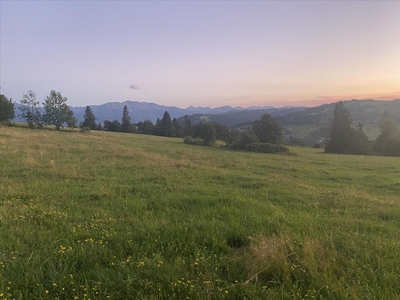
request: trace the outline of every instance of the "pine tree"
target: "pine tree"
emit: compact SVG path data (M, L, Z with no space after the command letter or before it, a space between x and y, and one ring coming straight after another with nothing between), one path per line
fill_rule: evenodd
M168 136L168 137L172 136L172 133L173 127L170 115L167 110L165 112L162 119L161 119L159 127L160 129L160 134L163 136Z
M344 107L343 102L338 102L335 106L334 112L334 116L332 121L331 128L329 136L330 140L327 144L325 148L325 153L349 153L351 146L351 140L354 132L351 126L351 116L349 111Z
M121 127L122 131L125 132L132 132L131 119L129 115L129 113L128 109L126 105L124 105L123 112Z
M383 114L382 119L379 125L380 130L381 132L380 134L375 141L374 144L373 150L377 153L381 153L383 152L385 143L399 130L397 125L390 116L387 110L385 113Z
M252 127L252 131L258 138L261 143L266 143L277 144L281 142L282 138L282 129L280 125L268 114L264 114L261 118L261 120L258 120L253 123Z
M93 130L97 129L96 126L97 128L96 122L96 118L92 110L88 105L85 110L84 119L82 126L83 127L87 127Z
M171 134L175 137L182 137L182 128L179 122L178 122L176 118L175 117L172 121L173 134Z
M0 122L7 121L14 118L15 117L14 108L14 104L11 99L9 101L8 98L4 95L0 94Z
M369 154L373 151L372 150L371 144L368 138L363 131L363 126L360 122L357 129L353 132L353 136L351 140L351 144L349 153L354 154Z
M183 132L183 136L192 136L193 138L193 130L191 122L188 116L186 115L185 114L184 119Z

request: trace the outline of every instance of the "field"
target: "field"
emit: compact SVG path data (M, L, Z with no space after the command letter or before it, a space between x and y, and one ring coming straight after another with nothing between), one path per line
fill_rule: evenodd
M183 144L181 139L93 131L88 133L0 127L0 299L400 299L400 158L334 155L320 154L317 149L291 148L296 155L273 155L231 151L223 148L211 148Z

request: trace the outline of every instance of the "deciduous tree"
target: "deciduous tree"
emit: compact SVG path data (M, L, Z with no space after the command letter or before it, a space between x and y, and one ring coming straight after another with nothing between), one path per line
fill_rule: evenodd
M25 94L23 94L23 97L20 102L22 106L18 107L21 112L20 117L26 120L27 123L30 128L34 128L41 127L42 125L42 112L39 101L36 101L36 96L34 92L30 90Z
M62 96L61 93L54 90L52 90L45 100L44 104L45 114L43 118L46 124L55 126L58 131L63 125L63 124L67 122L70 115L70 110L66 103L67 98Z

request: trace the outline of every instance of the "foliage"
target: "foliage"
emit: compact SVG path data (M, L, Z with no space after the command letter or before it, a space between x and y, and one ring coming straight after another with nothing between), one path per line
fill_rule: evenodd
M268 143L277 144L281 143L282 139L282 129L280 125L268 114L264 114L261 118L261 119L254 122L252 126L252 131L258 138L261 143Z
M90 127L86 127L88 126L84 127L81 127L81 128L80 132L83 133L89 133L91 131Z
M315 155L316 149L294 147L299 156L263 154L208 147L195 147L181 143L174 139L140 135L127 136L103 131L94 131L86 135L76 132L36 131L13 127L2 127L0 139L1 166L0 175L0 293L9 299L212 299L400 299L398 274L400 210L398 172L400 159L392 157L333 155Z
M68 113L68 118L66 122L67 126L72 130L77 127L77 120L75 116L74 115L73 111L70 110Z
M192 136L193 138L193 131L191 122L188 116L186 115L184 116L183 131L183 135L186 136Z
M55 90L52 90L49 96L47 96L43 104L45 111L43 118L45 124L50 125L54 125L58 131L69 119L71 115L70 110L66 103L67 98L62 96L60 92L56 92Z
M139 122L137 125L137 132L143 134L153 135L155 133L156 129L156 128L152 121L150 120L146 120L143 122Z
M380 134L375 141L373 148L373 149L376 153L380 153L387 152L384 148L385 145L387 141L389 141L393 135L399 131L399 129L397 125L393 120L389 114L388 111L385 111L379 124L380 132ZM388 151L391 152L393 151Z
M96 118L94 113L90 107L91 106L87 106L85 110L84 119L84 120L81 127L87 127L91 129L92 130L97 129Z
M353 130L349 149L349 153L352 154L362 154L366 155L372 153L372 144L369 140L368 138L363 131L363 127L361 123L360 124L359 122L358 127L354 132Z
M177 137L182 137L183 131L182 133L182 128L180 124L175 117L172 121L172 136Z
M201 138L204 142L206 145L210 145L217 140L217 135L214 124L213 122L205 122L207 123L202 123L198 125L199 127L199 138Z
M337 102L335 106L331 128L329 136L329 141L325 147L325 153L349 153L350 149L351 140L353 133L351 126L351 116L348 110L344 107L343 102Z
M39 101L36 101L36 97L35 93L30 90L25 94L23 94L23 97L21 101L20 100L21 106L20 105L19 109L21 112L20 117L26 120L27 123L30 128L37 128L42 127L42 114L41 110L40 103Z
M400 132L396 132L387 139L384 144L382 148L382 153L383 155L392 156L400 156Z
M167 110L165 112L162 119L161 120L157 119L156 128L156 135L171 137L173 133L173 126L170 115Z
M233 143L232 148L234 149L241 150L245 150L245 149L247 145L260 142L259 138L251 131L247 130L240 133L239 139L237 142Z
M261 143L254 143L246 145L245 150L253 152L264 153L288 153L289 151L290 150L286 147L282 145L277 144Z
M0 95L0 122L2 122L10 120L14 118L15 117L14 108L14 104L11 99L9 101L8 99L5 95L1 94Z
M122 129L122 127L118 120L110 121L105 119L103 129L107 131L118 132L120 132Z
M121 127L121 131L129 133L130 132L134 132L131 122L131 117L129 116L129 112L127 107L128 106L124 105L123 110L122 120Z

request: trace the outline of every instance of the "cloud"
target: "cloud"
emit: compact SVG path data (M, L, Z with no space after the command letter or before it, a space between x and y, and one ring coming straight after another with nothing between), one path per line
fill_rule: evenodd
M134 84L132 84L128 87L131 89L136 90L140 90L140 87Z

